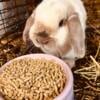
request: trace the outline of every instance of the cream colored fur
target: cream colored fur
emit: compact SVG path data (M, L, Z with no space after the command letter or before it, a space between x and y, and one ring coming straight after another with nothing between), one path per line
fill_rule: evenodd
M70 20L71 17L73 17L73 15L70 17L69 18L70 12L75 13L77 13L78 16L80 21L83 33L82 34L83 39L85 39L85 35L86 21L87 18L85 9L83 4L81 0L43 0L36 8L32 15L31 14L32 18L33 16L34 22L29 31L29 37L36 46L41 48L44 52L52 54L55 54L56 56L56 50L60 51L60 47L62 47L64 46L66 41L69 42L66 40L70 38L68 37L70 33L69 32L68 27L67 25L59 28L59 23L60 21L65 19ZM36 35L39 31L40 32L44 31L45 29L45 31L50 33L49 36L53 39L54 39L55 44L54 42L54 45L52 41L52 44L43 46L43 45L40 44L36 42ZM72 51L73 47L71 44L72 47L70 48L71 50L65 53L66 54L61 53L63 57L67 58L74 59L76 55L74 51L73 49ZM63 50L62 50L62 51L66 52ZM84 54L83 55L84 57Z

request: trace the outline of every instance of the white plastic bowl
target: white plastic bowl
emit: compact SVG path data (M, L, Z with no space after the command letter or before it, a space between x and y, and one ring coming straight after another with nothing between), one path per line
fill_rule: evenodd
M30 55L26 55L18 57L10 61L3 65L0 69L0 73L2 73L2 72L6 66L13 62L14 61L18 59L28 58L37 59L37 58L40 59L44 59L44 58L48 60L52 60L57 63L60 64L60 65L64 71L67 79L64 90L53 100L74 100L73 87L73 76L71 70L66 63L63 63L65 62L60 59L54 56L47 54L28 54ZM0 100L4 100L1 98L0 96Z

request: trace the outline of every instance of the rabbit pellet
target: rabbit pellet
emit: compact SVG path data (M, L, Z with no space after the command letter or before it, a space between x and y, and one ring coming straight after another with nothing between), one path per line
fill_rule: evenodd
M48 61L44 59L35 59L35 60L30 58L26 58L24 59L16 60L5 68L5 69L0 75L0 91L6 100L52 100L57 96L63 91L65 85L66 79L65 75L59 64L56 63L52 61Z

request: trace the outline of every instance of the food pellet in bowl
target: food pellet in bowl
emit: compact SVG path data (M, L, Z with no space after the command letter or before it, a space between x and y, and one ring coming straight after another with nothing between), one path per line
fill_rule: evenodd
M20 59L16 60L8 65L6 65L5 69L3 71L0 75L0 91L6 100L52 100L62 92L64 88L66 82L66 78L64 73L60 65L56 63L53 61L48 60L44 59L39 59L23 58L25 59Z

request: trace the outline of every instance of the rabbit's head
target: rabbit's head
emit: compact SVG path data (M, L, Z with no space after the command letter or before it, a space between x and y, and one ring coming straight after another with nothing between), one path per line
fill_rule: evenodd
M79 15L78 14L75 10L69 7L70 8L66 10L64 7L66 6L59 7L59 5L58 5L53 8L51 8L51 5L45 5L41 3L34 11L31 16L27 21L23 36L25 41L29 38L33 43L36 46L42 49L45 53L49 53L60 57L73 58L77 57L78 58L82 58L84 56L85 52L85 35L84 30L81 24ZM71 52L72 51L74 52Z

